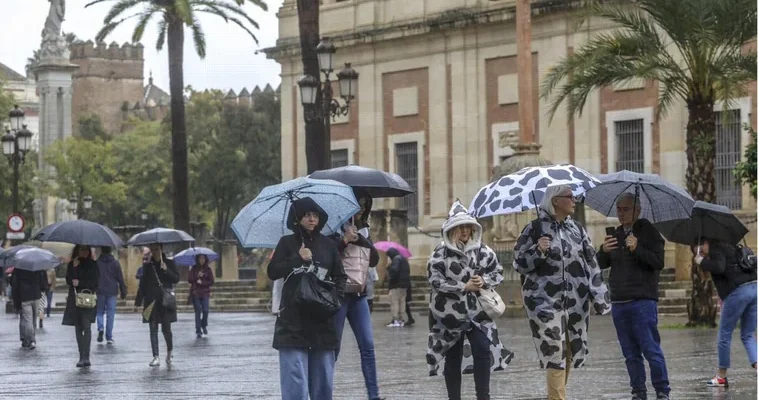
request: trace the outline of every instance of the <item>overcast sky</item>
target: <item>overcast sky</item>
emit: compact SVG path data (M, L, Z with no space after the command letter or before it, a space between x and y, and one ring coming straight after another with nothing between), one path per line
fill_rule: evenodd
M255 33L259 41L257 46L248 34L234 24L226 24L223 19L208 14L198 13L206 35L207 53L205 60L196 55L190 31L185 38L184 72L185 84L197 89L215 88L224 90L233 89L238 93L244 86L251 90L258 84L262 88L269 82L274 88L280 83L280 66L272 60L267 60L263 53L256 55L254 51L275 45L278 34L278 24L276 13L284 0L266 0L269 9L266 13L249 3L244 6L248 13L260 26L260 30ZM6 39L0 49L0 61L24 75L26 60L40 44L40 35L49 10L49 0L23 0L5 4L1 31ZM107 2L84 9L89 0L67 0L65 20L62 27L65 32L73 32L82 40L93 40L101 26L103 18L115 2ZM159 53L155 49L157 18L153 18L141 41L145 48L145 79L151 70L156 84L168 92L168 56L166 47ZM131 20L115 31L106 39L107 44L115 41L120 44L130 41L131 36L136 20Z

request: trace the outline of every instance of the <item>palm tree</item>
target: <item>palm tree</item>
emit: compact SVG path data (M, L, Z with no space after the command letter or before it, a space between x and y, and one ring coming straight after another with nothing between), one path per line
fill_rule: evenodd
M746 50L746 44L756 37L756 0L637 0L636 5L615 3L590 5L586 16L606 18L620 26L617 30L596 35L577 52L561 60L547 74L541 88L542 98L552 98L549 110L550 118L564 102L570 116L580 115L589 94L594 90L630 79L639 78L655 82L658 88L656 119L660 118L678 100L684 100L689 113L686 131L686 154L688 163L686 171L687 189L696 200L716 201L714 166L715 156L715 121L714 104L719 101L729 102L746 92L746 84L756 80L756 49ZM714 325L716 312L710 278L694 264L691 273L693 284L692 298L688 312L690 325Z
M196 52L203 59L206 54L205 34L197 17L197 13L207 13L224 19L237 25L250 35L257 45L258 41L252 29L259 29L258 25L241 7L246 1L266 11L267 7L263 0L97 0L89 2L85 7L109 1L116 2L104 19L103 26L96 36L97 42L101 42L117 27L128 20L136 18L137 23L132 34L132 42L140 42L146 27L154 17L158 17L158 34L155 47L160 51L167 41L168 45L169 73L171 104L172 162L174 225L179 229L189 231L190 223L188 181L187 140L185 116L183 70L184 28L188 27L192 33ZM122 16L128 12L134 12L127 16Z

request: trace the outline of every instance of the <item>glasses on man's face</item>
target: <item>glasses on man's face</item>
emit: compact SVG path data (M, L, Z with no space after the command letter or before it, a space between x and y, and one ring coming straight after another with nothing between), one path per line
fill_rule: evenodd
M632 209L632 207L617 207L617 213L627 213L631 211Z

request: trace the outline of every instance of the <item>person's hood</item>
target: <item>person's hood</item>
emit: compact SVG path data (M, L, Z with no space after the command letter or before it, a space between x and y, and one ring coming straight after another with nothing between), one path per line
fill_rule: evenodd
M456 251L460 251L456 245L449 240L449 233L454 227L462 225L473 225L473 230L472 236L463 250L464 252L468 252L469 250L479 248L481 244L482 234L482 228L475 218L469 214L467 209L457 199L450 209L448 218L442 225L442 234L444 244L450 249Z
M394 248L389 248L386 253L389 259L393 259L397 256L400 255L399 251Z
M290 207L288 215L287 227L294 232L298 233L300 230L298 227L299 221L309 212L317 212L319 215L319 222L313 231L317 233L321 231L326 224L328 219L328 215L311 197L304 197L294 201Z

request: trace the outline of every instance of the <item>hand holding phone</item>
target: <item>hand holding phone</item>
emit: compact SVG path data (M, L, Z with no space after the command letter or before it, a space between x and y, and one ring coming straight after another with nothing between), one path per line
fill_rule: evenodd
M605 227L606 236L603 244L600 249L604 252L608 252L614 250L618 247L618 243L617 239L615 235L616 231L615 227Z

